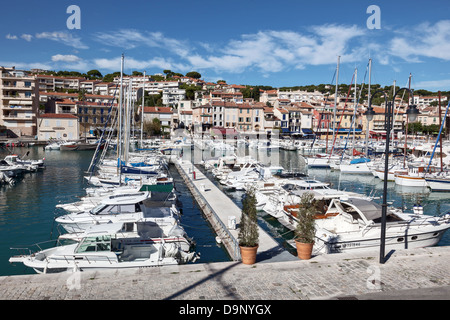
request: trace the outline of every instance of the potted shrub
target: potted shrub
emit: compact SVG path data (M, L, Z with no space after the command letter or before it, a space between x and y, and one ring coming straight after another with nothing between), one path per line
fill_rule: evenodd
M243 202L243 206L240 224L239 225L239 232L238 237L242 261L245 264L254 264L256 261L256 255L259 243L259 236L257 220L256 198L253 189L246 192Z
M298 215L297 216L297 225L295 231L295 240L297 251L298 257L303 260L307 260L311 258L315 237L316 228L315 227L315 216L318 212L315 203L316 201L313 194L308 192L303 194L300 199Z

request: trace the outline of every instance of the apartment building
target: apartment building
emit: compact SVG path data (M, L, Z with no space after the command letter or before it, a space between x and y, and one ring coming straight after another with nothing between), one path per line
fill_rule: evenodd
M79 131L78 120L77 116L70 114L40 114L37 119L37 127L38 131L37 135L39 140L59 139L68 140L75 140L80 138Z
M414 98L414 104L418 105L418 107L427 107L429 106L431 102L439 102L439 96L424 96L414 95L413 100ZM446 104L447 102L447 96L441 96L441 105Z
M78 123L80 128L80 132L82 136L94 135L96 129L103 129L107 123L110 126L112 121L108 122L110 114L111 112L111 117L113 117L117 111L117 104L111 105L111 102L98 102L80 101L76 101L75 104L76 115L78 119Z
M170 132L171 128L173 124L173 112L172 108L168 107L144 107L144 123L153 121L155 118L160 120L161 125L164 129L164 132Z
M63 77L48 75L39 74L35 76L38 85L39 91L55 91L80 90L82 81L83 83L87 79L80 77Z
M176 81L155 81L146 75L145 79L143 76L136 76L134 77L124 77L123 80L124 86L128 86L131 82L132 90L132 97L135 101L137 98L137 94L138 90L143 88L145 83L145 91L150 95L155 95L162 94L162 101L165 106L176 106L179 101L184 100L186 96L186 92L184 89L180 89L180 82ZM116 77L114 80L114 85L120 84L120 77ZM109 91L111 94L111 87Z
M18 136L29 135L36 135L37 131L36 124L36 114L39 104L39 92L35 77L26 71L16 70L15 67L0 67L0 126L4 126Z
M279 107L275 105L277 100L281 99L289 102L290 103L295 103L306 102L315 105L320 105L324 100L324 94L318 91L311 92L298 90L294 90L280 91L278 88L273 90L261 91L260 98L260 102L269 103L273 106Z

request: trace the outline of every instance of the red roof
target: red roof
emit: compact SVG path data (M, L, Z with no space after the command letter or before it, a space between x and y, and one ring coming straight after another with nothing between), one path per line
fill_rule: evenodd
M49 113L45 113L47 114L42 114L37 117L42 118L63 118L74 119L78 119L78 117L72 114L61 114Z
M173 113L172 108L168 107L144 107L144 113Z

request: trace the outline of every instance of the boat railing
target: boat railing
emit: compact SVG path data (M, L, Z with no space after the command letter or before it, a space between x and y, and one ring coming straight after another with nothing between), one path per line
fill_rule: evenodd
M85 260L90 264L100 261L107 261L111 264L113 264L113 262L110 258L110 257L103 255L79 254L75 254L73 255L63 255L64 259L69 264L78 260L81 259Z
M28 255L32 255L43 250L60 245L60 240L58 239L54 239L50 240L29 245L22 247L11 247L10 250L15 250L19 252L19 255L23 256ZM52 245L47 245L50 244Z

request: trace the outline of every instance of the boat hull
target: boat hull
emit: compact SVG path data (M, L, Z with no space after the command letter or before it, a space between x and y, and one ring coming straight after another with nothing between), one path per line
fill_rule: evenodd
M416 177L405 175L395 175L394 180L395 180L395 184L403 186L414 187L427 187L427 183L425 179L420 177Z
M439 230L433 230L429 232L413 232L407 231L393 235L386 235L385 242L386 253L392 250L399 250L429 247L437 245L447 229L447 228ZM325 241L316 241L314 252L317 254L322 253L341 253L373 251L380 249L381 242L379 237L372 237L370 238L355 238L353 239L349 238L346 240L343 238L336 242L332 243L328 243Z
M429 179L427 178L425 179L428 187L433 191L439 191L446 192L450 192L450 179Z

